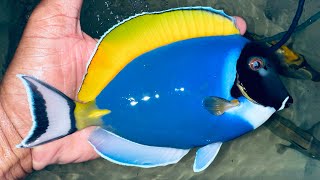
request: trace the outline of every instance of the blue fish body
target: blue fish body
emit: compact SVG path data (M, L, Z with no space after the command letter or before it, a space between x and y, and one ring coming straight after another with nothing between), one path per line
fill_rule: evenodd
M201 146L220 141L227 141L253 129L252 125L240 116L236 114L225 113L220 116L214 116L205 109L202 104L203 99L208 96L216 96L224 98L228 100L232 100L230 92L236 77L236 64L243 46L249 41L239 35L231 35L229 36L221 36L197 38L176 42L156 49L139 56L130 63L105 87L96 100L97 106L101 109L110 109L111 113L103 118L106 129L120 136L132 141L147 145L180 148L189 148L197 146Z
M114 26L103 35L89 61L81 86L77 95L77 101L72 100L57 89L33 77L26 75L18 75L26 87L33 123L31 130L18 147L29 148L55 140L92 125L103 125L91 133L88 140L96 152L102 157L117 164L147 168L167 165L176 163L182 158L194 147L199 147L196 152L193 169L196 173L208 167L216 156L223 142L233 139L260 126L276 111L281 110L292 103L292 99L278 77L270 60L275 58L265 47L242 37L233 17L229 16L222 11L213 9L209 7L185 7L150 13L143 13L129 18Z

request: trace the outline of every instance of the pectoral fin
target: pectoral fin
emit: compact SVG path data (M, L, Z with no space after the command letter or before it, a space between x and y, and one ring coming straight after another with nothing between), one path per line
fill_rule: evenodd
M241 103L236 99L229 101L225 99L219 97L209 96L210 97L206 97L203 102L203 106L212 114L218 116L223 114L227 110L237 106Z

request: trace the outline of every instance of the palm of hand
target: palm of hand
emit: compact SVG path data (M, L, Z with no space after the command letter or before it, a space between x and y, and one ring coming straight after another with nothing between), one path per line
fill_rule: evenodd
M97 42L82 31L81 32L79 17L81 4L76 7L64 7L58 4L48 7L43 2L33 13L29 21L13 60L3 80L1 92L1 97L3 101L3 105L8 115L9 119L15 119L12 124L16 127L20 127L17 130L22 137L26 136L32 124L28 108L25 90L21 83L16 76L18 74L24 74L31 75L46 82L55 87L73 99L75 99L79 87L86 69L86 65ZM55 163L65 163L85 161L97 157L93 150L87 142L87 138L92 128L88 128L60 140L32 149L33 165L33 169L40 169L48 164ZM15 99L23 99L22 102L16 103ZM77 149L81 146L81 150Z
M24 74L31 75L55 87L74 100L86 69L86 65L96 44L96 41L81 31L79 18L82 0L42 0L31 16L13 60L4 78L0 87L0 104L4 109L10 121L22 138L26 136L30 128L32 123L25 89L20 80L15 76L18 74ZM93 128L87 128L61 139L32 149L33 169L41 169L49 164L58 163L62 164L66 163L86 161L98 157L87 141L89 135ZM245 31L246 25L242 18L237 18L237 24L242 35ZM20 137L9 140L11 147L20 143L21 139ZM19 157L30 152L28 150L19 150ZM21 101L16 102L17 99Z

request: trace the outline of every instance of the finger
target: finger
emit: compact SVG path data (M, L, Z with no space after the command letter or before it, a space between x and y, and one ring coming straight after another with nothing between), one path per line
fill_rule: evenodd
M47 10L47 13L50 13L50 11L53 11L57 13L57 14L66 15L72 17L77 17L79 20L80 16L80 12L83 1L84 0L42 0L38 6L39 8L44 7L43 9Z
M240 31L240 32L242 35L246 32L247 26L245 20L243 18L236 16L234 16L236 24L236 25Z
M32 153L33 167L36 170L40 170L48 165L53 164L60 164L75 163L82 162L94 159L99 157L92 147L88 142L88 138L91 133L96 127L91 127L75 132L75 133L63 138L44 145L42 145L32 149Z
M28 21L28 23L25 29L23 36L24 37L27 36L33 39L41 37L41 41L35 40L38 44L39 42L45 43L45 38L51 42L53 38L54 39L61 37L73 37L77 35L81 34L80 20L80 13L83 0L42 0L32 13ZM23 37L21 41L23 42Z

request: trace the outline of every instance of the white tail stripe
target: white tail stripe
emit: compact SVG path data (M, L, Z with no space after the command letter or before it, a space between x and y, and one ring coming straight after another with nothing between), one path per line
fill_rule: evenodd
M70 108L67 99L57 92L39 81L31 77L25 76L20 76L20 79L24 82L30 102L29 102L31 110L33 121L33 126L28 136L24 139L20 145L20 147L30 147L38 145L69 134L70 129L72 128L70 116ZM47 117L42 117L34 113L38 107L34 107L37 103L33 102L35 94L34 93L34 89L32 89L32 86L35 86L37 91L41 94L43 99L46 113ZM46 121L49 123L44 132L34 132L37 126L41 126L41 122L45 122ZM29 142L27 141L36 133L42 133L35 141Z

